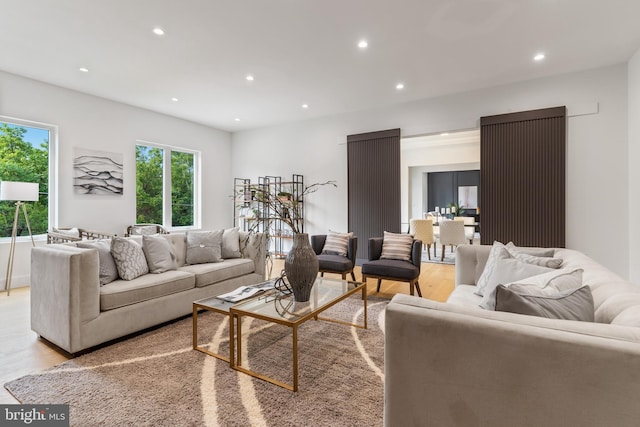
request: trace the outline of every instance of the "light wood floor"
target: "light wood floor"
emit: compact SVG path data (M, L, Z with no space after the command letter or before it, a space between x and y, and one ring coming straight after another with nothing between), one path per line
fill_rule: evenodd
M57 351L38 338L36 334L30 330L30 320L29 287L11 289L11 294L7 297L6 293L0 293L0 387L0 403L18 403L2 385L10 380L54 366L67 360L67 356ZM420 285L423 297L439 301L445 301L454 288L454 266L441 264L423 263L421 269ZM409 287L408 283L383 281L380 294L376 292L376 280L368 280L368 294L386 298L390 298L397 293L409 294ZM283 260L276 260L272 271L277 272L283 268ZM357 281L361 279L360 267L356 267L356 274Z

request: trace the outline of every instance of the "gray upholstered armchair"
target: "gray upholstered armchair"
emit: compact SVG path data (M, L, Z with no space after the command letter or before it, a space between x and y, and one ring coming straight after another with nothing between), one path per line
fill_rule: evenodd
M332 273L341 274L343 280L346 280L346 275L350 273L353 281L356 280L353 270L355 266L357 247L357 237L355 236L350 237L348 241L347 252L347 256L328 254L323 254L322 251L326 241L327 235L312 235L310 238L312 247L318 258L319 264L319 271L323 277L325 272Z
M368 261L363 263L361 268L362 272L362 281L366 282L367 278L377 278L377 291L379 293L382 279L395 281L408 282L410 286L410 294L414 296L414 287L420 297L422 296L419 284L422 250L422 240L413 239L411 254L411 261L407 261L395 259L380 259L382 254L383 238L381 237L369 238L368 247Z

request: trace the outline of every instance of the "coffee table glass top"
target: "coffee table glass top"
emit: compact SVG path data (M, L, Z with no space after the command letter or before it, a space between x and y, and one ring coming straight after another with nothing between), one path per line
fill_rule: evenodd
M320 309L329 306L350 294L354 294L363 287L363 283L318 277L312 289L310 300L306 302L296 302L292 294L283 294L276 291L245 301L239 302L233 306L234 312L242 312L276 322L296 323L309 317Z

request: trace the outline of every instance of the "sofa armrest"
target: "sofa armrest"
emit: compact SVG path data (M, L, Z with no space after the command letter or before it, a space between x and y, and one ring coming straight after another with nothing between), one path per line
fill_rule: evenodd
M475 285L480 277L485 266L491 249L491 245L465 245L457 246L455 258L455 287L462 284L469 285Z
M590 323L547 319L461 307L398 294L387 307L385 317L385 395L384 424L388 426L409 425L481 425L500 426L525 425L566 426L635 425L640 417L640 407L636 402L640 389L640 333L637 329Z
M255 265L255 273L261 275L264 279L266 268L266 247L267 241L265 233L251 233L243 231L239 231L240 243L240 250L244 258L248 258L253 260Z
M32 248L31 257L31 281L30 285L31 315L31 329L49 341L72 353L79 350L80 324L96 319L100 312L99 260L97 250L77 248L63 245L48 245L43 247Z

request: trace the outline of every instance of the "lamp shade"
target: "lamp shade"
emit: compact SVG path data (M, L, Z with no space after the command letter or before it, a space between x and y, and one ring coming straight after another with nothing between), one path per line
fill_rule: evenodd
M22 182L2 181L0 184L0 200L7 201L39 201L39 184L37 183Z

